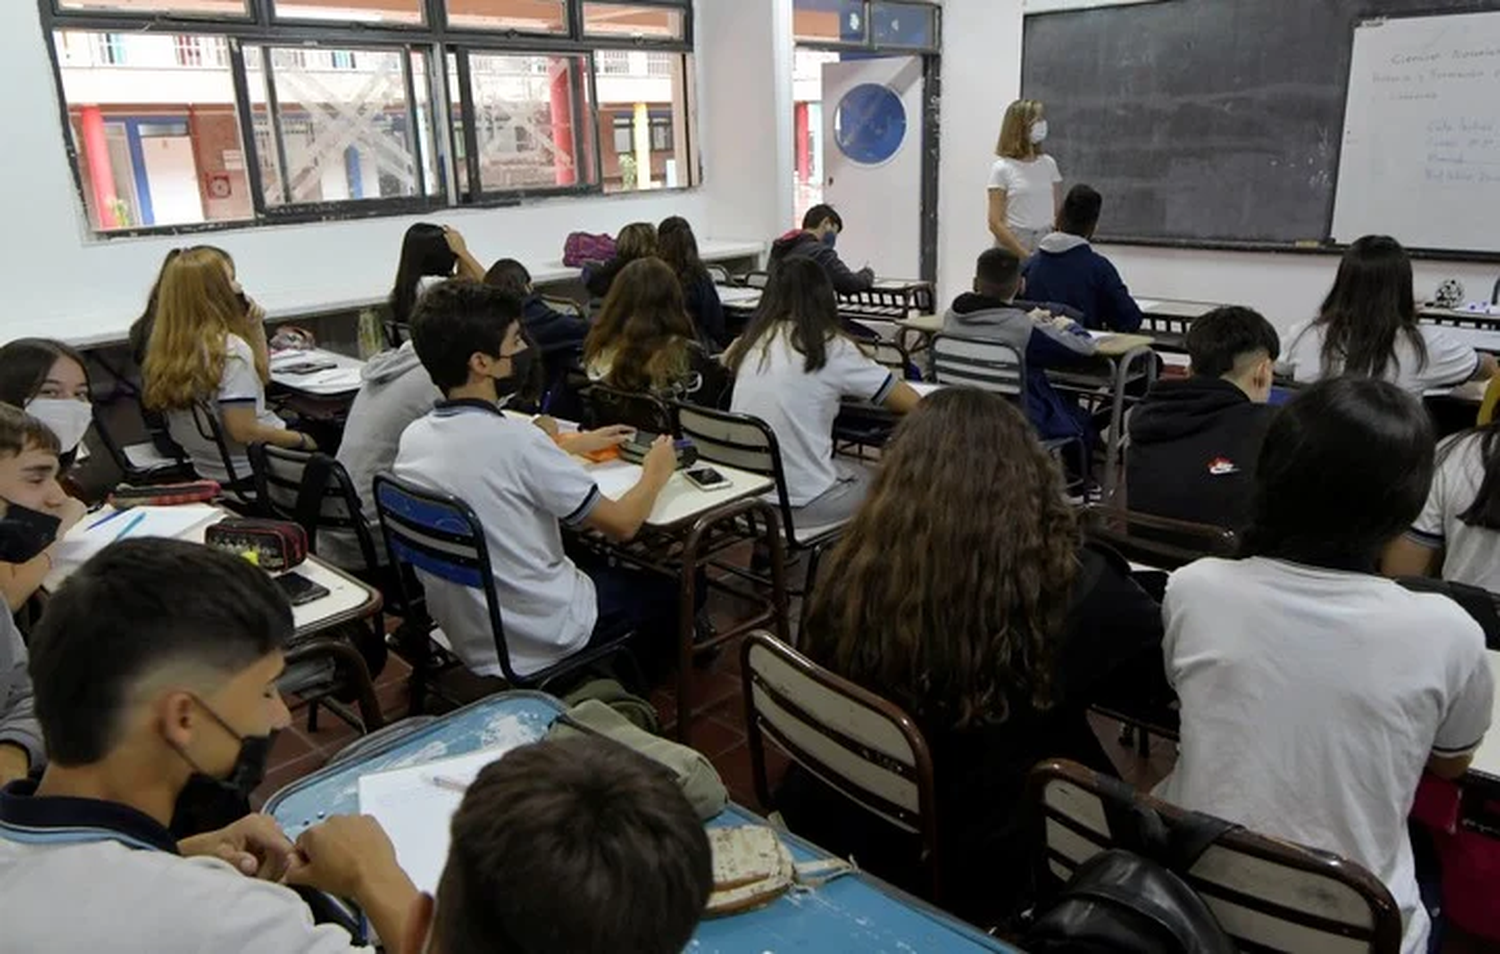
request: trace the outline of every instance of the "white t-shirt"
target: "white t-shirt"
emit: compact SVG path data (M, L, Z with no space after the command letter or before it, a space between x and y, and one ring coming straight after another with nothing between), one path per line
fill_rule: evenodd
M1263 834L1338 853L1365 866L1386 884L1403 912L1403 952L1424 951L1429 925L1419 897L1406 822L1424 766L1432 753L1457 757L1475 751L1490 725L1493 688L1481 627L1456 604L1442 595L1414 593L1375 575L1328 570L1263 558L1239 560L1203 559L1172 574L1163 605L1166 674L1181 700L1181 753L1176 769L1157 789L1157 795L1186 808L1214 814Z
M1450 387L1466 382L1475 374L1480 360L1474 349L1441 326L1422 324L1417 327L1427 348L1427 361L1420 363L1409 339L1404 333L1398 333L1394 349L1395 362L1387 365L1384 379L1419 397L1429 389ZM1281 364L1290 367L1293 379L1304 384L1323 379L1322 350L1327 327L1308 322L1293 327L1283 340ZM1339 372L1340 366L1335 364L1333 377Z
M511 665L523 677L556 663L587 644L598 616L594 583L565 555L559 521L576 526L586 518L602 496L592 476L536 426L504 417L497 408L467 401L444 403L409 426L402 435L393 470L398 478L461 498L473 509L485 532ZM478 675L502 675L483 592L419 572L431 614L467 667Z
M827 364L812 373L804 372L805 357L791 344L789 325L771 332L746 355L736 374L731 411L762 419L777 437L790 505L800 508L832 488L840 479L833 460L832 428L842 400L846 396L881 404L898 382L890 371L866 356L851 339L838 335L827 343Z
M1044 154L1032 160L1020 160L1002 157L993 164L988 189L1007 192L1007 225L1012 228L1049 231L1053 228L1056 212L1054 185L1063 181L1056 161L1052 156Z
M1435 474L1427 503L1408 534L1409 538L1431 548L1445 550L1441 578L1500 593L1500 531L1465 524L1458 516L1474 504L1485 475L1482 434L1457 435L1440 445L1438 453L1439 466Z
M226 335L226 358L218 390L210 402L220 408L227 406L253 406L258 423L284 430L285 422L266 408L264 385L255 367L252 347L240 336L231 333ZM188 454L195 470L200 477L227 483L229 476L221 455L213 440L202 435L191 409L170 410L166 416L170 435ZM251 470L244 446L231 440L226 433L224 437L238 479L246 482L251 476ZM222 414L218 420L222 429Z

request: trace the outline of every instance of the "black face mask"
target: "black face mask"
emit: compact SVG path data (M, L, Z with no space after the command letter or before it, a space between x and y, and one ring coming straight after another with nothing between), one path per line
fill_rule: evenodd
M56 516L11 503L0 521L0 561L17 564L29 562L42 552L55 541L61 520Z
M211 786L236 797L246 799L263 781L266 773L269 756L275 737L275 732L262 736L241 735L232 728L212 709L199 700L200 707L206 712L228 733L240 742L240 750L228 775L223 778L216 778L201 771L183 751L181 756L195 769L194 776L189 781L190 786Z
M505 377L495 379L496 393L502 397L522 391L530 381L535 352L534 347L527 348L510 356L511 373Z

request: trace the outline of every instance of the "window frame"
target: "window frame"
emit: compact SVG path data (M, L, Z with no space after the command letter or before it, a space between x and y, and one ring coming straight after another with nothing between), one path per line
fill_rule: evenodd
M557 196L586 197L632 194L606 191L603 176L603 133L598 130L600 108L597 98L598 52L643 50L686 56L683 100L685 163L697 164L695 23L693 0L628 0L633 4L677 10L683 18L683 39L588 35L583 32L583 0L565 0L566 34L449 26L446 0L418 0L424 23L353 25L331 21L277 18L273 0L245 0L246 15L62 10L60 0L36 0L58 99L59 126L81 209L87 209L86 179L72 130L56 33L63 30L126 34L146 30L224 39L251 202L250 218L185 224L98 229L86 217L84 225L93 241L153 235L184 235L289 224L416 214L460 208L503 208ZM435 173L437 188L429 195L272 205L268 202L259 149L244 46L264 47L305 46L310 49L402 51L409 127L416 130L424 114L429 127L426 146L418 133L409 145L423 183ZM478 175L477 122L467 61L468 53L580 57L583 75L574 93L575 115L586 116L590 126L575 122L582 185L514 190L484 190ZM418 101L411 58L413 52L425 54L427 95ZM281 139L270 82L265 102L274 144ZM694 168L686 184L652 192L680 192L697 188L702 175ZM459 89L450 89L448 55L459 55ZM466 163L467 188L459 188L458 162ZM279 152L274 164L284 175L285 157ZM261 64L267 78L274 75L269 63ZM464 157L459 160L459 134L463 136Z
M864 39L860 41L823 40L794 36L794 47L835 52L860 52L906 54L940 54L943 23L943 9L940 3L933 0L888 0L901 5L929 8L933 16L933 32L930 45L908 45L876 42L872 8L885 5L884 0L862 0Z

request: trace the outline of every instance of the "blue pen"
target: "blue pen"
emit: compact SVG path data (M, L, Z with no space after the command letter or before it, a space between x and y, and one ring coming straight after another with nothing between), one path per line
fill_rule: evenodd
M90 531L127 512L129 512L125 509L117 509L91 523L86 527L86 531Z
M126 536L142 522L146 518L146 513L142 512L136 515L120 532L113 540L118 541Z

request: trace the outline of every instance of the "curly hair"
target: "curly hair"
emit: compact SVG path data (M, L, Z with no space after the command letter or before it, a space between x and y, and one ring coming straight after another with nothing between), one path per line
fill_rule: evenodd
M947 729L1007 721L1014 706L1047 709L1052 703L1053 646L1066 617L1081 536L1074 513L1064 499L1062 475L1020 412L998 396L970 389L948 389L929 396L898 426L869 495L821 570L802 643L811 657L832 670L897 702L925 726Z

